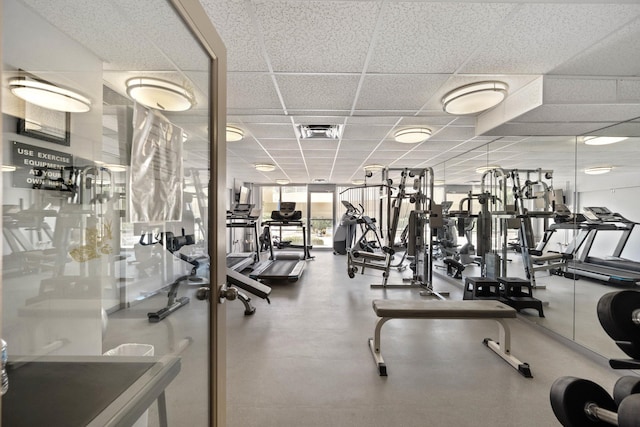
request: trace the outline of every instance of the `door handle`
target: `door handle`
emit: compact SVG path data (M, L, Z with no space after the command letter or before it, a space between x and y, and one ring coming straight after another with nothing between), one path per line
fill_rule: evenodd
M235 300L238 296L239 292L238 289L232 286L228 287L226 283L220 287L218 297L218 301L221 305L223 303L225 299L231 301Z
M218 295L218 302L222 304L225 299L232 301L238 298L239 292L237 288L233 287L228 287L226 283L221 286L220 287ZM196 292L196 298L199 300L210 300L211 290L209 287L200 287Z

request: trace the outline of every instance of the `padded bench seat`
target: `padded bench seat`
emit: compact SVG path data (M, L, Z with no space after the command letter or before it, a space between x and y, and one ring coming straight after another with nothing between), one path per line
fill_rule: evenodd
M501 302L490 300L446 301L412 300L397 300L377 299L372 301L372 307L378 318L376 323L374 337L368 340L369 346L378 368L379 376L387 376L386 366L381 354L380 347L381 328L388 320L397 319L480 319L494 320L498 323L499 331L499 341L495 341L489 338L484 338L483 343L526 377L532 377L529 365L518 360L510 354L510 329L504 319L516 317L516 310Z

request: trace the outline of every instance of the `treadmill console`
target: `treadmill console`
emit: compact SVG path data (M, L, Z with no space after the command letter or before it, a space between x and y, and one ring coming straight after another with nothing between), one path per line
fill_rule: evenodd
M591 221L602 222L621 222L626 223L631 222L619 214L611 212L608 208L604 207L584 207L584 215L587 219Z
M238 203L233 206L232 211L227 211L227 219L255 219L258 217L259 213L256 212L254 204L244 203Z
M294 202L281 202L279 211L272 211L271 218L277 221L299 221L302 217L302 211L295 211L296 203Z

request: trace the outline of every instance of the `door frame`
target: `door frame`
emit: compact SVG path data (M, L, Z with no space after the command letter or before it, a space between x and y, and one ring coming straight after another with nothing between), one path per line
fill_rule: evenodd
M307 187L307 212L305 213L306 225L307 223L306 235L308 244L311 245L312 239L311 214L311 193L331 193L333 196L332 217L333 229L334 234L336 230L336 185L332 184L308 184Z
M225 134L226 124L226 49L222 40L198 0L169 0L177 12L211 58L210 103L209 108L210 166L211 170L209 187L208 250L211 261L209 309L209 396L210 400L209 413L209 426L214 427L224 427L226 423L226 307L217 296L226 280L226 264L225 260L226 248L225 234L226 228L226 204L216 202L226 200L226 138Z

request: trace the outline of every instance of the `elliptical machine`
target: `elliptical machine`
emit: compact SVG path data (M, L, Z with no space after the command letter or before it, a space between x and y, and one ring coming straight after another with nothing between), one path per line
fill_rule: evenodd
M358 218L362 213L354 206L350 202L343 200L342 203L346 210L346 211L342 216L333 239L333 246L334 254L346 255L348 250L352 245L355 238L357 228L356 226Z

